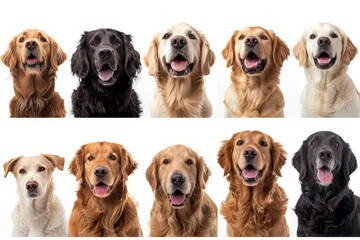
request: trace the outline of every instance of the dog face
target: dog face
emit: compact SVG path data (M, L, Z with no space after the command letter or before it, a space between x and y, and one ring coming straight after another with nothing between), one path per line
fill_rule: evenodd
M319 185L326 186L333 184L339 184L347 183L350 178L350 174L355 171L357 164L356 159L349 146L340 136L332 132L326 131L320 131L322 132L317 132L309 136L303 143L299 151L295 155L292 162L294 166L300 174L299 181L316 181Z
M168 197L172 207L175 208L184 208L186 201L192 194L196 188L201 189L205 188L205 184L210 176L210 171L200 156L190 148L183 145L173 145L161 151L154 157L152 162L146 172L146 176L153 190L157 189L165 193Z
M285 163L286 158L285 154L286 154L281 145L273 141L273 139L268 135L258 131L245 131L234 134L230 140L225 141L219 151L218 158L218 162L224 170L224 176L229 174L241 179L244 185L251 186L256 186L264 177L266 182L266 176L274 173L279 176L281 176L280 169Z
M275 67L279 69L282 67L283 62L289 55L289 50L285 43L272 32L261 27L255 26L257 27L247 27L239 31L235 31L222 53L223 56L227 62L227 67L234 66L239 66L245 74L256 76L261 74L267 70Z
M131 41L132 37L121 32L111 29L99 29L83 33L76 51L73 55L71 61L71 66L72 72L80 78L83 79L89 76L97 80L98 83L104 86L110 86L114 84L124 75L128 78L132 79L141 68L140 57L139 53L134 49Z
M215 60L215 55L210 49L208 43L203 35L188 24L183 23L179 24L174 24L167 29L162 31L154 38L149 50L144 59L145 63L149 68L150 75L155 75L160 71L164 71L169 75L175 78L180 78L189 76L193 72L201 72L201 75L206 75L210 73L210 68L213 64Z
M294 56L300 61L300 66L316 67L317 69L324 70L330 69L335 66L344 65L344 64L348 65L355 56L358 51L351 41L341 29L329 23L318 23L305 31L300 41L293 49Z
M116 185L127 180L127 177L137 168L137 163L132 158L129 152L127 152L123 146L119 144L106 142L96 142L94 143L90 143L82 146L77 152L69 167L70 172L76 176L77 180L84 182L89 186L92 191L94 196L101 198L109 196Z
M64 162L64 158L55 155L47 154L43 154L39 156L27 157L20 157L14 158L10 160L4 164L4 176L7 176L8 172L12 172L16 179L18 187L18 191L20 195L24 198L29 198L34 199L43 197L47 193L49 188L52 187L52 174L54 169L57 168L63 171Z

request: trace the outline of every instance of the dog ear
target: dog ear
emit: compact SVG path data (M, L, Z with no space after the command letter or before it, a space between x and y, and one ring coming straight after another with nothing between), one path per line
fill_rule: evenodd
M85 145L83 145L76 153L74 157L69 166L69 170L71 174L73 174L76 178L77 181L81 179L83 175L84 171L84 157L85 159L84 153L84 149Z
M48 36L47 37L49 38L50 42L50 63L52 67L56 71L58 66L60 65L66 60L67 56L66 54L57 43L54 39Z
M4 172L4 177L7 177L8 173L11 172L13 173L14 169L14 166L17 164L18 160L23 156L18 156L20 157L13 158L7 162L3 164Z
M124 33L124 50L125 58L124 62L125 70L126 73L129 78L133 78L141 69L140 55L134 48L132 42L132 36L130 35L125 35Z
M305 179L307 172L307 151L308 153L307 141L304 141L301 147L295 154L292 160L292 164L295 168L300 174L299 176L299 180L302 181Z
M226 176L231 172L232 166L232 156L233 148L231 145L231 141L227 140L226 140L224 141L223 141L222 145L219 150L218 155L218 162L220 166L224 169L224 176Z
M344 64L349 65L350 63L354 58L357 53L357 49L349 38L344 34L343 33L344 38L343 39L342 46L343 44L342 56L342 60Z
M40 154L52 163L54 167L55 167L62 171L64 166L64 162L65 160L64 158L57 155L47 154Z
M282 176L280 171L286 161L286 153L281 144L280 144L276 142L272 142L272 146L271 153L272 158L273 170L277 176Z
M349 145L347 143L346 145L343 154L343 160L342 164L344 179L345 177L346 181L350 181L350 175L356 170L357 166L357 162L356 158Z
M229 67L233 65L235 60L235 39L237 36L239 32L240 31L235 31L228 42L227 42L226 46L223 50L222 53L222 55L227 62L227 67Z
M76 50L72 56L71 61L71 70L73 74L78 76L80 79L84 79L88 74L90 69L90 64L87 56L86 43L87 36L88 32L85 31L83 35L82 35Z
M204 36L203 34L199 33L199 34L201 37L202 44L201 47L201 68L202 72L204 75L208 75L210 72L210 67L214 64L215 60L215 55L212 50L211 50L208 42Z
M147 169L146 172L146 178L148 181L153 191L158 187L158 165L157 160L158 162L158 158L159 152L153 159L151 163Z
M19 37L15 36L9 44L8 48L5 53L1 56L1 59L6 66L10 68L10 71L13 71L15 68L17 64L17 59L15 55L16 51L16 46L17 38Z
M125 180L127 180L127 177L132 174L135 169L136 169L138 165L134 160L132 157L132 156L122 145L118 144L116 144L120 152L121 160L120 158L121 164L120 162L121 169L121 173Z
M147 53L144 57L144 62L145 64L148 68L149 73L151 76L155 76L158 70L158 60L159 62L158 55L158 44L157 37L156 35L153 39L151 44Z
M299 59L299 66L306 66L307 60L306 42L303 36L298 43L297 43L293 49L293 54L298 61Z
M287 46L286 43L277 36L271 31L269 31L270 33L273 37L273 60L275 64L275 66L279 69L282 67L283 63L288 57L290 54L290 50Z
M193 152L196 157L197 163L197 181L201 189L205 189L206 184L211 174L211 172L207 165L205 163L203 158L197 154L194 150Z

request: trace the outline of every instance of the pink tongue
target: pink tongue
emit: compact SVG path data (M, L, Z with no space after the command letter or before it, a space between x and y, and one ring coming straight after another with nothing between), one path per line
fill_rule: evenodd
M99 78L103 81L107 81L111 79L113 77L113 73L114 73L112 70L108 69L104 70L102 70L99 72L98 73Z
M259 60L255 59L253 59L245 58L245 61L244 62L246 67L251 69L252 68L256 68L258 64Z
M179 205L183 204L184 200L185 202L186 196L183 194L171 194L170 197L171 203L174 205Z
M328 183L332 181L333 177L333 176L332 172L328 169L326 169L326 170L322 168L317 171L317 177L321 183Z
M30 65L34 65L38 63L38 59L36 58L28 58L30 59L26 59L26 64Z
M188 65L188 62L186 61L172 61L171 64L171 68L176 71L179 72L181 72L185 70Z
M319 64L324 65L329 64L331 60L331 58L325 57L321 57L317 59L319 63Z
M248 170L250 169L246 169L242 171L244 177L249 179L253 178L257 178L256 177L259 173L260 172L254 169L252 169Z
M100 185L102 186L94 186L94 190L96 194L96 195L103 196L101 195L105 195L107 194L109 190L109 186L105 185Z

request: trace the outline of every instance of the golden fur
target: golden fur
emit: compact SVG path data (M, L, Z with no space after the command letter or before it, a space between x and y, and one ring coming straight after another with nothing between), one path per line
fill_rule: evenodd
M206 183L211 173L201 157L189 147L182 145L173 145L159 152L153 159L146 172L146 177L150 184L155 194L155 200L151 211L150 224L150 236L155 237L204 237L217 236L217 207L210 197L204 191ZM182 192L187 195L181 206L175 206L171 199L170 195L176 190L175 186L172 182L172 177L177 174L181 174L184 178L184 182Z
M213 64L215 60L215 56L203 34L202 34L187 24L174 24L164 31L157 34L154 38L147 54L144 58L145 65L149 68L149 74L155 77L157 84L157 89L154 98L152 108L152 117L210 117L212 114L212 108L205 91L204 84L204 75L210 74L210 68ZM187 62L187 67L191 66L193 70L189 70L186 74L181 74L175 73L173 69L169 69L174 58L180 51ZM177 37L182 37L187 43L182 49L175 51L171 43Z
M289 229L285 219L285 214L288 200L284 191L276 182L277 177L281 175L280 169L285 163L286 159L285 152L280 144L273 141L271 137L259 131L245 131L234 134L231 139L223 142L218 154L218 162L224 170L224 175L230 183L230 191L225 201L221 207L220 212L227 221L227 232L228 236L248 237L260 237L289 236ZM257 176L248 177L244 172L249 170L257 172ZM252 152L253 159L245 158Z
M75 202L69 222L69 227L68 232L71 237L78 236L83 237L87 236L96 237L105 236L109 237L124 236L142 236L142 231L139 222L136 206L128 193L126 185L127 177L136 169L137 164L132 158L129 152L120 144L105 142L96 142L83 145L78 151L70 164L69 169L79 182L79 188L77 194L77 199ZM94 188L100 184L100 181L102 185L106 184L109 188L107 192L99 194ZM104 171L107 173L101 178L96 176L96 171Z
M247 27L241 30L236 30L221 53L227 62L227 67L231 67L231 84L226 91L224 101L226 108L225 117L284 117L283 109L284 107L284 100L283 95L279 87L279 78L280 70L284 61L289 55L290 51L284 42L271 31L257 26L255 27ZM245 72L244 65L245 60L249 55L247 48L249 39L258 43L253 47L252 52L261 60L265 63L264 70L253 72Z
M28 29L14 37L5 53L1 58L5 65L9 67L13 80L15 94L10 103L10 111L11 117L65 117L66 113L63 100L58 93L54 91L55 85L56 72L59 65L65 61L67 56L55 41L48 35L42 31L37 29Z

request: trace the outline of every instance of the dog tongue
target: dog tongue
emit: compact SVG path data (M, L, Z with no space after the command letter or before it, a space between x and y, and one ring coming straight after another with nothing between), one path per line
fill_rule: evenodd
M256 177L259 173L260 172L254 169L246 169L242 171L244 177L248 179L256 178Z
M332 58L326 57L320 57L317 59L319 64L321 65L325 65L330 63L331 59Z
M26 64L30 65L34 65L38 63L38 59L36 58L30 58L26 59Z
M188 62L186 61L172 61L171 64L171 68L176 71L179 72L181 72L185 70L188 65Z
M96 194L97 195L102 196L107 194L109 189L109 186L105 185L97 185L99 186L94 186L94 190Z
M317 176L318 180L322 183L329 183L331 182L333 178L333 174L332 173L329 169L321 168L322 169L318 169L317 174Z
M113 77L113 73L114 73L112 70L108 69L104 70L102 70L98 72L98 74L99 78L103 81L107 81L111 79Z
M259 61L257 60L259 59L249 58L245 58L245 61L244 62L246 67L250 69L258 67L257 66Z
M170 197L171 203L174 205L179 205L183 204L184 200L185 202L186 196L183 194L171 194Z

